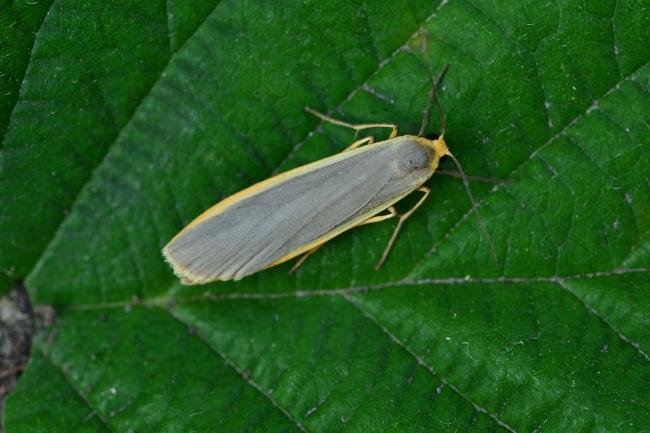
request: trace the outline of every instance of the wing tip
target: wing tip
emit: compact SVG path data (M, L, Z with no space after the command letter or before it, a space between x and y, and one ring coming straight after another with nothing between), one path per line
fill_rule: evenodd
M189 269L173 258L170 249L171 242L169 242L161 251L163 257L166 263L169 264L173 271L174 275L180 279L181 284L186 285L195 285L204 284L218 280L216 279L209 280L204 277L196 275L189 271Z

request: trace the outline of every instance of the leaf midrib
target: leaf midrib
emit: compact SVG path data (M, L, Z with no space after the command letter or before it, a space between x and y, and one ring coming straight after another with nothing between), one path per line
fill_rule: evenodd
M594 315L623 341L639 353L646 361L650 362L650 356L641 348L640 344L635 342L614 326L605 316L570 289L565 283L575 281L587 281L599 278L632 274L650 274L650 268L634 268L602 272L564 276L540 277L516 277L476 278L456 277L436 279L423 279L419 280L405 279L377 284L320 290L306 290L270 293L266 292L234 292L223 294L214 294L209 292L196 296L184 298L176 298L172 295L167 294L159 297L146 299L96 304L81 304L68 307L62 307L61 312L71 312L142 307L146 308L157 307L167 309L171 306L204 302L214 302L234 300L273 300L293 298L297 299L309 297L339 296L349 301L352 295L362 294L390 289L395 287L444 286L454 285L497 284L524 285L536 283L553 283L577 300L589 313Z
M204 301L239 300L273 300L289 298L297 298L331 296L379 291L397 286L414 287L426 285L435 286L486 284L512 284L555 283L569 281L586 281L598 278L636 274L650 273L650 268L623 268L618 270L561 276L539 277L528 277L506 276L491 278L451 277L435 279L423 279L415 280L408 278L367 285L341 287L328 289L303 290L280 292L234 292L219 294L208 292L195 296L180 298L175 297L172 292L172 288L176 287L178 283L174 283L166 293L160 296L141 299L98 303L63 305L57 306L57 310L61 313L108 309L117 309L141 306L150 307L172 304L176 305Z

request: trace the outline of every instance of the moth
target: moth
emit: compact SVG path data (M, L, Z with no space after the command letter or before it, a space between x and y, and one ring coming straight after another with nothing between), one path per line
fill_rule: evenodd
M431 88L418 135L398 135L398 126L386 123L372 123L355 125L327 116L307 107L306 110L326 122L359 131L372 128L387 128L391 131L387 140L377 142L370 136L357 140L342 152L266 179L224 199L201 214L174 237L163 249L164 257L184 284L202 284L218 280L238 280L259 271L282 263L301 255L292 271L326 242L351 228L396 218L398 222L377 266L378 269L385 261L404 223L426 200L431 190L423 185L434 173L441 158L447 156L453 159L463 178L463 182L475 209L476 205L461 166L449 150L444 138L444 116L437 95L437 90L447 70L446 65L435 80L430 72ZM434 99L440 115L441 133L436 139L425 138L424 134ZM398 214L394 204L415 191L422 196L406 213Z

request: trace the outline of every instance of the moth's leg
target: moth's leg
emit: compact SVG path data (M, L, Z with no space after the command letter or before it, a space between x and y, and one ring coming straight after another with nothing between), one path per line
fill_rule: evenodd
M360 139L354 142L348 147L343 151L346 151L351 150L361 146L365 144L369 145L374 143L374 137L370 136L369 136L362 139Z
M400 230L405 221L422 205L430 193L430 189L423 186L417 189L424 193L418 202L409 210L405 213L399 216L399 220L397 225L384 251L380 260L376 266L376 269L378 269L383 265L386 260Z
M374 223L380 222L393 217L396 217L397 215L396 209L391 205L388 209L389 214L380 215L376 215L364 221L357 225L358 226ZM296 262L292 267L289 272L290 274L294 272L301 267L304 262L320 248L325 244L323 242L315 247L303 254Z
M389 206L391 207L387 208L388 214L380 215L376 215L362 222L357 225L358 226L375 223L379 222L398 216L396 210L393 206Z
M357 125L333 118L310 108L311 107L305 107L306 111L314 115L323 121L339 126L346 127L355 130L355 139L360 130L374 128L390 128L391 132L388 138L390 139L395 138L398 134L399 129L397 125L393 124L385 123L377 123L357 124Z
M511 178L504 179L494 178L490 178L475 176L465 176L470 181L475 181L480 182L497 184L512 183L516 182L515 179L509 179ZM440 174L447 175L458 178L462 178L463 177L461 173L457 171L449 170L436 170L434 174Z
M295 263L289 271L289 275L293 273L302 266L302 265L307 259L309 257L312 255L324 245L324 243L322 243L308 251L301 256L300 257Z

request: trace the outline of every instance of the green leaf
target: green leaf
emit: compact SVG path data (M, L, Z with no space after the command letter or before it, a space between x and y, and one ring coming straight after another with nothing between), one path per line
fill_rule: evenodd
M7 126L17 99L21 82L27 66L34 41L34 32L40 25L50 5L50 1L11 3L4 1L0 7L0 45L2 49L0 60L0 144L5 134ZM10 287L11 278L17 270L8 264L13 262L0 259L0 293L4 292ZM0 176L3 167L2 145L0 145ZM0 212L0 225L7 215L3 208ZM0 246L0 257L4 256L6 247ZM7 196L3 194L3 202ZM2 178L0 177L0 185L2 185Z
M2 151L2 189L35 176L40 187L35 197L15 196L9 210L2 209L2 244L18 250L18 239L30 239L30 252L3 257L2 266L22 266L33 302L55 305L59 314L57 324L39 333L30 364L3 417L8 432L77 430L139 431L599 431L636 432L650 429L650 249L650 68L646 37L650 22L648 1L475 2L454 0L437 4L422 2L315 2L295 3L223 2L194 22L195 27L173 53L141 66L149 73L115 75L116 65L133 63L142 36L111 30L115 45L108 53L86 46L98 68L106 61L110 79L132 90L99 100L96 93L45 93L42 97L55 116L42 109L14 110ZM432 198L409 220L383 270L373 270L394 225L388 222L352 230L329 243L292 276L285 264L234 283L181 287L160 255L160 248L181 228L214 202L274 173L338 152L353 140L351 132L320 123L302 111L308 105L353 122L397 122L404 132L417 132L428 89L427 73L414 54L424 49L434 71L451 64L441 95L447 114L447 143L470 175L515 180L495 185L471 182L480 212L498 254L495 262L459 179L436 175L430 182ZM78 18L64 29L103 44L107 31L60 6L47 16L36 40L57 45L56 13ZM46 176L43 167L72 171L73 162L87 152L94 154L65 191ZM77 116L79 105L97 113L119 106L110 129ZM46 197L71 210L55 219L32 209ZM135 22L150 22L153 11L103 6L105 18L129 10ZM83 57L77 46L63 46L62 68ZM57 145L43 139L56 121L72 130L55 136ZM57 71L33 55L22 88L33 70ZM55 77L43 82L55 89L70 79ZM189 18L189 6L166 17ZM25 107L40 90L17 98ZM175 28L162 22L157 37ZM47 160L29 145L56 158ZM10 148L27 156L12 159Z
M11 116L13 107L16 101L23 76L28 63L34 42L34 33L39 27L51 3L47 1L9 4L6 0L3 4L3 13L0 17L0 40L5 51L0 59L0 67L3 72L0 76L0 88L2 96L0 100L0 136L3 136L8 122Z
M0 13L0 25L7 24L0 34L0 41L10 42L0 58L0 71L0 90L9 96L0 101L0 136L5 135L0 147L0 195L3 201L0 211L0 231L3 237L0 246L0 289L11 281L27 275L72 207L79 192L157 80L170 60L218 2L214 0L163 2L149 2L145 9L140 2L130 0L114 6L100 2L76 1L64 2L29 2L17 5L3 4Z

